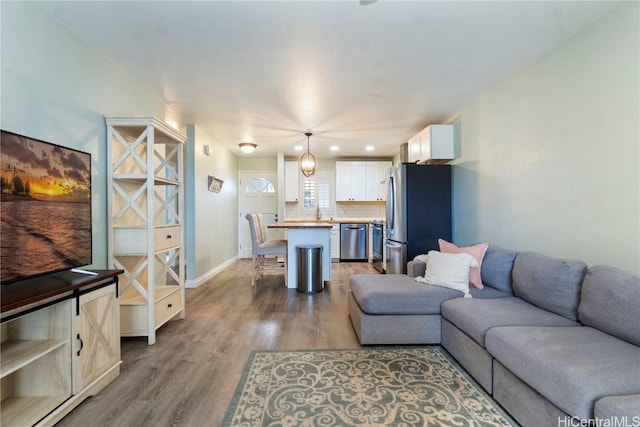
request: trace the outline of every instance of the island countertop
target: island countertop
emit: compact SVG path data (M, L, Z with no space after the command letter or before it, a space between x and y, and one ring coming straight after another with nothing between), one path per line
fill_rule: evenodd
M295 228L305 228L312 229L325 228L327 229L332 228L332 224L327 222L290 222L284 221L286 222L279 222L273 223L268 225L268 228L290 229Z
M345 217L335 218L331 218L317 219L301 219L297 218L285 219L282 221L285 223L318 223L339 225L340 224L369 224L372 222L384 222L385 218L378 217L362 218L353 218Z

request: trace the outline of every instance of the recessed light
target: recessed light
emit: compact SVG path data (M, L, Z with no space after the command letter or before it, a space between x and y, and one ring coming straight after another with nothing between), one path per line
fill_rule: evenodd
M302 151L303 149L303 147L299 145L295 145L297 146L294 146L294 150L297 151Z
M331 146L330 149L332 151L338 151L339 149L339 147L337 146Z
M375 147L373 146L369 146L365 147L365 150L368 151L374 151L375 149Z

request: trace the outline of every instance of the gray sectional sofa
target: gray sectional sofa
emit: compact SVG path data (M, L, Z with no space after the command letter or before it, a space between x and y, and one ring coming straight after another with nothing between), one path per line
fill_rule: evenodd
M412 276L424 275L425 264L415 260L408 264L409 275L355 275L350 282L349 310L353 325L362 344L440 344L520 423L527 426L583 425L607 420L614 425L640 425L640 277L613 267L597 266L589 268L581 261L557 259L531 252L518 252L490 246L484 256L481 272L484 289L470 289L473 298L461 298L461 292L445 288L417 283Z

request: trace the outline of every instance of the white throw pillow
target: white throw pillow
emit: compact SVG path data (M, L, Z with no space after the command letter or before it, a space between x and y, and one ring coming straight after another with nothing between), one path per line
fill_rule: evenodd
M414 261L420 261L424 263L425 264L427 264L428 255L426 254L419 254L421 255L417 255L414 259Z
M440 286L460 291L467 295L469 292L469 271L472 266L477 266L477 262L471 254L463 253L454 254L448 253L444 253L432 250L428 252L425 275L420 281L432 285Z

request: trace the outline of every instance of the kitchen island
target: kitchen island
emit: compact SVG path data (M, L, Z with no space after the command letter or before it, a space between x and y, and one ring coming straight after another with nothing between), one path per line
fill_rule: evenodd
M307 245L323 245L322 258L322 276L323 282L331 280L331 253L330 240L332 224L327 222L278 222L268 225L268 228L275 229L286 229L288 245L287 254L287 288L297 288L298 284L298 267L296 246Z

